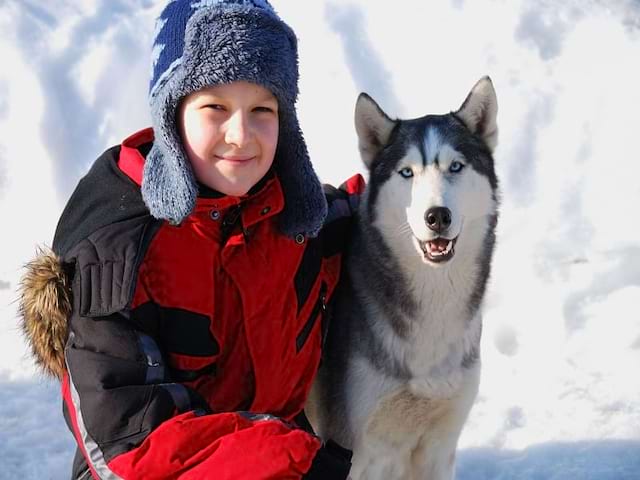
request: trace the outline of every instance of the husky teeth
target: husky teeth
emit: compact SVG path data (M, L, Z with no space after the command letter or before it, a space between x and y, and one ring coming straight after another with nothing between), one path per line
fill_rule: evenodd
M453 247L453 240L449 240L445 248L440 248L442 247L434 243L429 241L425 242L425 252L434 257L446 255L450 253Z

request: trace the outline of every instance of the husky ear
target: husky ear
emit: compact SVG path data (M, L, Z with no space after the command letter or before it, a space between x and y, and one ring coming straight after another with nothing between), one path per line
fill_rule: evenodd
M365 93L361 93L358 98L355 109L355 125L359 143L359 148L362 160L367 168L370 168L374 158L377 154L387 143L396 122L388 117L385 113L371 97Z
M491 151L495 149L497 142L498 130L496 120L498 106L496 95L491 79L486 75L477 82L455 115L462 120L472 133L479 135L484 141Z

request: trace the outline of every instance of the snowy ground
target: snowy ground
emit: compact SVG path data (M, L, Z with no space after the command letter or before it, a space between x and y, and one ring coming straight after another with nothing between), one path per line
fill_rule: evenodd
M480 394L460 442L458 480L623 480L640 479L640 254L640 232L635 211L640 201L637 112L640 101L640 3L634 0L526 0L377 1L273 0L274 6L299 34L301 62L300 120L318 172L324 181L339 183L360 168L351 116L358 92L367 90L391 116L412 117L456 109L478 78L489 73L498 92L500 143L495 156L502 187L502 205L493 275L486 300L482 354L484 367ZM50 244L57 218L71 189L96 155L131 132L148 125L145 100L152 21L162 2L147 0L59 0L45 3L34 0L0 0L0 180L0 216L3 220L0 255L0 479L67 479L73 446L62 419L58 388L35 373L16 327L15 292L22 264L33 255L36 244Z

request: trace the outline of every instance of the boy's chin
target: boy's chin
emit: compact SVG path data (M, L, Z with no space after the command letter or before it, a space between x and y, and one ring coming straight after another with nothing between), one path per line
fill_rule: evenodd
M199 182L210 189L215 191L223 195L230 196L240 197L245 195L249 192L253 185L251 182L231 182L227 181L223 182L219 181L213 181L205 179L199 179Z
M247 170L243 172L233 172L222 175L217 172L213 175L197 175L198 182L207 187L223 195L239 197L251 194L256 186L262 182L268 174L269 170L266 172L256 170L252 171Z
M248 188L240 188L236 189L232 188L230 189L223 189L223 190L219 192L225 194L223 195L239 197L246 195L250 189Z

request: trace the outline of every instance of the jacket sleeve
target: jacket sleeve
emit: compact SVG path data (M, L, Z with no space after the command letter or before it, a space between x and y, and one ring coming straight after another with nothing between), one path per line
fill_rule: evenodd
M67 372L63 380L63 393L66 419L94 478L107 479L285 479L345 479L350 466L349 457L330 445L324 446L316 436L269 415L258 415L245 412L212 413L205 401L194 391L179 383L171 382L158 344L153 337L135 328L135 324L121 312L101 317L72 316L65 354Z

